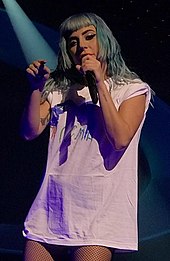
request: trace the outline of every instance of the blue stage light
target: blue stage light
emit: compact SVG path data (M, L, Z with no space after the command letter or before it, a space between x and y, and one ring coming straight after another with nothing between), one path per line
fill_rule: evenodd
M35 60L39 59L43 59L47 60L47 65L53 70L56 66L56 54L52 49L47 42L40 33L32 22L27 16L15 0L3 0L4 5L10 20L13 28L15 32L21 47L26 60L28 64Z

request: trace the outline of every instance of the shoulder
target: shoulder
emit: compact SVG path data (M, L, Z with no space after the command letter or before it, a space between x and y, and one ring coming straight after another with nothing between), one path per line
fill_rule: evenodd
M58 103L60 101L61 91L62 90L59 90L56 84L56 83L53 78L50 78L46 81L43 92L42 91L42 95L41 99L43 104L46 100L48 102L51 107L52 107L52 106L54 102Z
M126 85L121 88L121 92L120 93L122 97L123 101L124 100L137 96L144 94L148 95L150 92L150 88L148 84L144 82L140 81L139 82L137 81L133 81L135 82L130 82L126 84Z
M123 101L127 100L131 98L145 94L147 103L149 103L151 98L151 89L149 85L145 82L144 82L139 79L135 79L127 82L123 82L119 84L116 84L113 89L112 87L111 93L113 100L117 103L117 107L119 107Z
M45 89L46 94L45 94L47 102L49 103L51 107L53 107L57 104L58 104L62 103L65 96L65 93L67 93L63 91L57 87L55 81L52 79L50 79L50 80L46 82Z

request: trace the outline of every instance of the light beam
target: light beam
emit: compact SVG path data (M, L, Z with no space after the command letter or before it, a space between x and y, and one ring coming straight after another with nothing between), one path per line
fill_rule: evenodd
M39 59L43 59L47 60L47 66L53 70L56 66L56 54L49 45L31 21L23 11L16 1L14 0L2 0L6 9L8 15L12 25L22 49L23 53L28 64L35 60Z

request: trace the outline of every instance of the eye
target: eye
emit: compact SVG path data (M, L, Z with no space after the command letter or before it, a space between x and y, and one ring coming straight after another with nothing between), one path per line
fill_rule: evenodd
M97 35L95 34L89 34L88 35L87 34L85 38L87 39L85 40L91 40Z
M75 40L71 40L69 43L69 47L71 48L77 45L77 41Z

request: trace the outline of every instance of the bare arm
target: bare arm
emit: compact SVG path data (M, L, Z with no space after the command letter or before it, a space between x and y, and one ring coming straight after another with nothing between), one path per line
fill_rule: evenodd
M102 110L107 133L110 140L114 145L117 149L121 149L127 146L133 137L139 126L143 118L145 109L145 102L146 98L145 95L140 95L129 99L123 102L120 107L118 111L117 110L107 89L104 83L99 83L98 86L99 97Z
M115 106L110 94L104 82L104 78L106 69L104 66L102 69L101 63L95 57L91 55L86 55L82 60L82 64L75 67L79 70L83 70L85 73L88 69L94 72L96 77L96 82L98 89L100 103L102 111L107 134L110 141L115 147L117 149L121 149L127 146L133 137L143 118L145 109L145 102L146 98L145 95L140 95L129 99L123 102L120 107L118 112Z
M36 137L44 130L48 123L50 115L50 106L48 102L46 100L44 103L40 104L41 98L41 93L44 87L46 81L49 77L50 73L48 66L40 67L43 62L43 60L38 60L40 61L34 61L27 69L28 78L30 83L31 89L31 93L27 103L24 110L21 122L21 134L25 139L30 140L35 138Z

